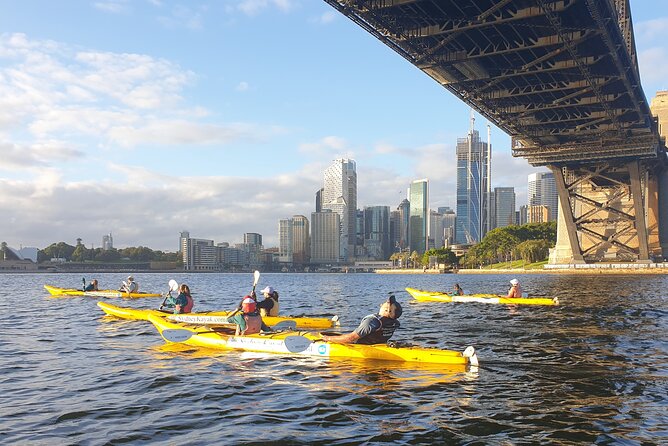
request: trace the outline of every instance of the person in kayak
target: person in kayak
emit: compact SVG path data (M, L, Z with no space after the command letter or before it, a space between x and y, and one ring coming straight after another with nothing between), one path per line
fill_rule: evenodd
M93 279L84 289L84 291L98 291L98 283L97 279Z
M138 291L139 290L139 286L137 282L135 282L133 276L128 276L127 278L127 282L123 281L123 282L119 290L120 291L128 293L133 293Z
M227 322L237 324L235 335L246 335L259 333L261 331L263 323L260 315L257 310L257 302L249 295L244 297L241 303L241 312L227 318Z
M185 284L181 284L179 288L179 294L175 300L174 305L174 314L190 313L194 305L194 302L190 292L189 286Z
M464 291L463 290L458 283L456 283L453 288L452 294L451 292L450 295L455 296L459 296L464 295Z
M508 292L507 295L508 298L521 298L522 296L522 292L519 281L517 279L513 279L511 280L510 281L511 287Z
M261 292L264 296L264 300L258 302L257 307L262 317L269 316L274 316L274 317L279 315L279 303L278 301L279 297L278 292L271 287L267 285Z
M387 343L394 333L396 329L400 327L398 319L402 313L402 307L396 300L393 294L386 301L381 304L378 314L371 314L364 317L358 327L351 333L339 335L329 335L321 334L323 340L336 343L344 344L353 343L370 345Z

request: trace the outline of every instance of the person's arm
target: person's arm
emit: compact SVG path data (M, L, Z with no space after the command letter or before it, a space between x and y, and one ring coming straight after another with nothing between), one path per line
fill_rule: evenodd
M344 344L351 343L355 343L359 340L367 336L380 328L380 323L374 315L369 315L363 319L358 327L353 332L346 334L332 336L326 335L322 335L322 339L326 341Z
M177 298L176 299L174 306L174 314L179 314L181 313L181 309L187 304L187 299L184 294L179 294Z
M332 336L322 335L322 340L326 341L343 344L355 343L356 341L360 339L360 335L354 331L353 332L345 334Z
M246 328L246 322L243 316L244 315L239 313L235 315L227 318L227 322L229 323L233 323L239 325L239 327L240 331L244 331Z

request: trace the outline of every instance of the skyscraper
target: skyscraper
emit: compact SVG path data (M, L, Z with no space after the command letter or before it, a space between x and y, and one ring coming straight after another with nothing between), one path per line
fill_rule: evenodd
M399 227L397 228L399 235L399 248L402 249L408 248L410 245L410 234L409 230L410 222L410 203L408 199L404 199L399 205L397 209L399 213Z
M325 211L321 212L315 212L311 214L311 263L316 264L335 264L339 262L340 233L339 229L341 225L339 214L331 211Z
M348 262L354 257L355 247L357 201L357 178L355 161L350 159L336 159L332 165L324 171L324 190L322 196L322 210L330 210L340 216L340 235L339 262Z
M515 223L516 218L515 213L515 194L514 187L498 187L494 188L495 222L494 228L498 228L516 224Z
M296 215L291 218L283 219L279 219L279 262L284 263L298 265L304 265L309 263L310 259L310 240L309 221L304 215Z
M488 142L482 142L478 131L474 129L474 119L471 115L471 125L467 138L458 138L456 147L457 165L457 202L456 237L457 243L474 243L480 241L489 228L489 215L490 203L489 178L491 167L490 162L491 147Z
M429 222L429 214L428 179L414 180L410 186L410 221L409 225L410 229L410 252L417 251L418 254L424 254L428 248Z
M556 221L558 209L558 197L554 175L552 172L539 172L528 175L528 188L527 193L529 206L547 206L548 210L548 221Z
M104 235L102 241L102 250L107 251L113 249L113 240L112 235L110 232L108 235Z
M364 244L368 256L375 260L388 260L392 252L391 245L390 222L390 213L389 206L368 206L363 210L364 220Z

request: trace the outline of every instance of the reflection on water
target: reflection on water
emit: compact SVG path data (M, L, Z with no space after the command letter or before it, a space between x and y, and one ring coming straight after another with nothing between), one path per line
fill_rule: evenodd
M483 444L659 444L668 442L667 399L666 298L663 293L668 281L662 276L576 276L534 275L518 276L529 294L560 297L560 307L425 303L412 302L405 292L396 295L405 307L396 340L420 345L461 351L468 345L475 345L481 363L477 371L430 365L356 360L334 360L218 351L165 344L150 323L105 317L92 298L49 299L41 285L78 286L81 274L4 274L0 276L0 299L14 303L11 312L0 315L0 346L3 352L0 380L0 442L4 444L237 444L272 441L295 444L367 444L371 443L426 444L462 443ZM287 314L340 314L343 332L354 329L363 316L376 310L389 291L410 287L448 291L455 280L465 289L480 292L504 292L512 275L385 276L365 274L263 274L259 283L277 288L281 297L281 311ZM199 311L233 308L252 285L251 274L173 274L138 276L144 290L163 290L170 278L190 284ZM161 298L108 301L141 309L158 306ZM97 274L102 286L118 284L125 274Z

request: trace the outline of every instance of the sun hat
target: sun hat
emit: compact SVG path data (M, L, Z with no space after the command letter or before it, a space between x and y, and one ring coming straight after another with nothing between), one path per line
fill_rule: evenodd
M514 285L512 286L519 284L519 281L517 279L514 279L510 280L511 285Z
M264 293L273 294L274 290L271 286L268 286L261 290L261 293Z
M128 275L127 280L133 281L134 280L133 276L129 276Z

